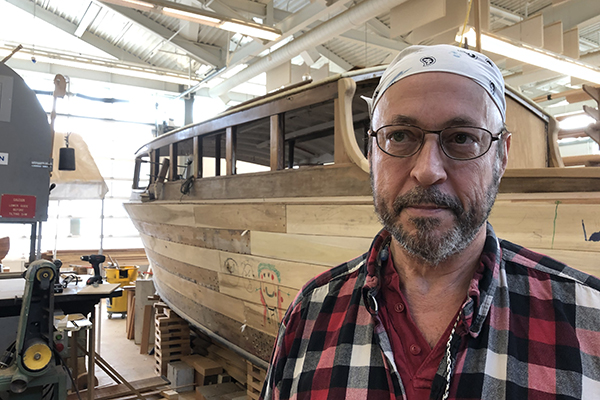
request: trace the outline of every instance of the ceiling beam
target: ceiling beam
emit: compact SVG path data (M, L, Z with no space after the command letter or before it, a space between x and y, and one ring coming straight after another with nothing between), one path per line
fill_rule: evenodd
M41 7L35 5L31 1L25 0L5 0L9 3L48 23L65 32L74 36L77 26L63 18ZM88 32L84 32L80 39L114 57L127 62L141 62L141 59L99 37Z
M172 37L174 32L158 23L146 17L141 13L133 9L125 7L103 3L105 7L109 8L129 19L138 25L151 32L170 42L184 52L191 58L204 64L208 64L218 68L223 66L224 62L221 48L209 46L201 46L193 42L178 36Z
M238 85L261 73L276 67L288 61L305 50L313 48L355 27L363 24L392 7L403 3L408 0L366 0L342 12L292 41L258 60L231 78L211 88L209 92L212 96L218 96L227 92Z
M343 69L347 71L353 68L355 66L340 57L322 45L319 45L314 48L323 56Z
M391 29L385 24L378 19L374 18L367 22L368 26L377 34L385 38L390 38L390 33Z
M312 2L294 14L290 14L274 26L282 31L282 35L277 42L290 37L320 20L338 12L346 8L343 0L339 0L328 7L325 0L317 0ZM243 47L232 55L229 65L230 69L240 63L247 62L251 57L255 57L263 51L273 46L276 42L270 42L266 45L262 45L255 41Z
M563 75L554 71L543 69L537 69L531 72L506 77L505 82L512 86L517 87L524 85L547 80L559 77ZM589 53L581 57L578 61L594 66L600 65L600 51L592 53Z
M118 73L114 73L95 71L88 69L83 63L81 68L56 64L52 64L39 61L34 64L29 60L11 58L6 64L15 70L28 71L39 73L44 73L53 75L60 74L74 78L106 82L163 91L174 93L178 93L180 85L175 83L165 82L158 79L147 79L122 75Z
M214 0L207 6L203 6L205 5L201 2L197 0L195 2L195 4L200 7L198 8L211 10L219 15L234 18L240 19L247 22L247 18L239 13L227 4L224 3L218 0Z
M344 40L353 42L361 44L366 44L373 47L388 51L400 51L409 46L410 45L398 40L394 40L385 38L378 35L361 32L355 29L346 32L340 35L339 34L339 38Z
M219 2L232 8L241 11L252 14L252 15L263 18L266 17L266 4L261 3L247 0L214 0L211 4L211 9L214 2Z
M600 15L600 1L596 0L570 0L551 7L546 8L542 13L545 26L558 21L562 21L563 25L563 30L566 31L586 22L587 21Z

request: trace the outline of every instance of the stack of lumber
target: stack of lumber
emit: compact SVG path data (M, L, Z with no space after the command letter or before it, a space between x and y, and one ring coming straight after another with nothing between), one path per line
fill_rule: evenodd
M252 364L251 362L247 361L247 395L249 400L258 400L265 380L266 375L266 371Z
M156 371L157 375L162 375L166 376L167 372L168 363L175 361L181 361L183 357L190 354L190 330L188 322L184 320L171 310L163 303L155 303L156 310L155 325L155 351Z
M100 388L95 388L94 393L94 399L99 400L107 400L118 399L126 397L135 396L133 391L128 388L126 384L116 384ZM150 394L161 388L166 387L167 383L165 380L160 377L154 377L130 382L131 386L137 390L143 395L146 394ZM79 390L81 400L88 398L87 390ZM76 392L67 396L67 400L78 400L79 398Z
M231 377L228 375L224 375L222 366L218 363L208 358L195 354L183 358L183 361L195 370L195 374L194 381L196 386L205 386L205 385L221 383L230 381Z
M104 249L103 253L107 258L107 262L112 260L122 266L129 265L147 266L149 263L144 249ZM65 267L70 266L82 266L86 267L91 266L90 264L81 260L80 257L84 255L98 254L98 249L94 249L90 250L57 250L56 259L60 259ZM41 254L43 259L52 260L53 256L52 251L47 251Z
M127 298L127 304L126 327L126 336L128 340L134 339L135 327L135 300L136 302L135 295L135 286L125 286L124 288Z
M213 360L223 368L224 372L240 383L245 385L247 380L247 368L245 359L233 351L218 343L214 342L207 336L200 331L194 330L196 337L192 340L194 353L200 354L211 360Z

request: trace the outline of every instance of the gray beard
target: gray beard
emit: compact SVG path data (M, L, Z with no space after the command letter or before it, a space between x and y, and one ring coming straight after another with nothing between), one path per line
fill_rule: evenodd
M498 190L500 179L498 167L496 163L491 184L488 186L483 204L474 204L466 211L457 197L444 194L435 186L425 188L418 186L406 193L396 198L391 209L383 203L375 190L371 173L371 182L374 198L375 209L380 221L388 232L404 247L409 254L421 260L428 265L435 266L466 249L472 242L491 212ZM433 230L441 224L441 219L433 217L419 217L408 220L416 227L416 233L410 234L399 221L399 217L402 210L407 207L421 204L433 204L447 208L455 215L455 222L449 231L441 235L436 235Z

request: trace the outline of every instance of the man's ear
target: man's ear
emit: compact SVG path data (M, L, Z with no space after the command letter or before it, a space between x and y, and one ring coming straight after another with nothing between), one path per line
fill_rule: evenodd
M502 145L503 147L504 145L503 157L501 161L502 174L504 174L504 172L507 166L510 147L511 145L512 134L510 132L506 132L506 134L505 139L501 141Z

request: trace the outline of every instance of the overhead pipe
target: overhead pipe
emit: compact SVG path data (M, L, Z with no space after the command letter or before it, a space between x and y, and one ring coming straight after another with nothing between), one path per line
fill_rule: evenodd
M274 68L290 60L305 50L311 49L347 31L363 24L369 20L388 11L408 0L366 0L361 3L336 16L292 41L288 44L263 57L259 60L234 76L217 85L209 90L209 96L214 97L220 96L237 86L253 78L261 73Z

